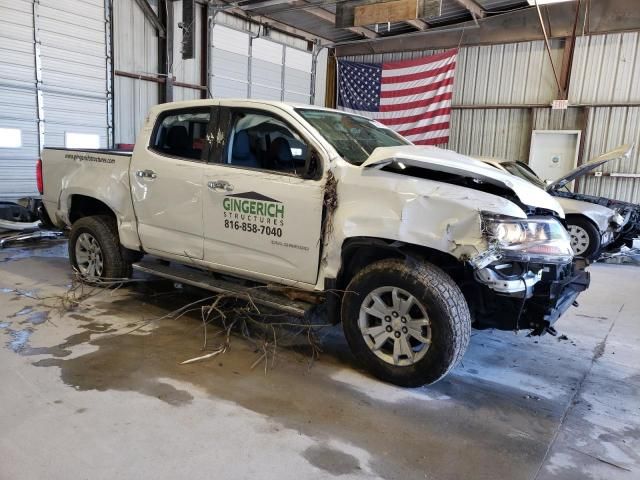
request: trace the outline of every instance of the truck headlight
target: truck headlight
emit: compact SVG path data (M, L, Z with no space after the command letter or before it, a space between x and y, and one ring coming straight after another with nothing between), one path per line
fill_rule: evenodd
M547 217L533 217L525 219L491 215L483 215L485 231L489 237L490 241L498 248L503 258L521 261L527 261L549 263L567 263L571 261L574 253L571 247L570 237L563 225L556 219Z

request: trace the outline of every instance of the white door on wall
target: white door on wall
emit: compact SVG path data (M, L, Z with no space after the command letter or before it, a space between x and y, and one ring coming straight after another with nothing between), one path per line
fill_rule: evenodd
M566 174L575 168L577 164L581 133L579 130L536 130L532 131L529 165L542 180L554 180Z
M238 31L221 25L215 24L212 29L212 43L210 77L210 85L211 95L215 98L247 98L249 94L248 80L249 76L249 46L250 38L248 33Z

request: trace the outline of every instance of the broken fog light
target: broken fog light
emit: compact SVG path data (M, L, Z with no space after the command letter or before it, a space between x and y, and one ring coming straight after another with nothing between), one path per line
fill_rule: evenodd
M500 251L502 258L520 261L539 261L545 263L567 263L571 261L573 256L569 234L558 220L548 217L532 217L525 219L484 214L483 219L486 233L491 241Z

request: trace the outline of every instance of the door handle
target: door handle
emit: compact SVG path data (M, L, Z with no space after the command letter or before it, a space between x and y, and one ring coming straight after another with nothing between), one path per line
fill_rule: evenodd
M216 190L218 190L233 191L234 187L228 182L224 180L218 180L214 181L209 181L207 184L209 189Z
M146 169L148 170L140 170L136 171L136 176L140 178L149 178L154 179L158 176L157 175L153 170Z

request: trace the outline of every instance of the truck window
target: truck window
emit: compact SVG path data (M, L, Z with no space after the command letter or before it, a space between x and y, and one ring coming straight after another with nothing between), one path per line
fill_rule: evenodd
M206 135L210 117L210 109L194 109L165 112L159 119L152 140L151 148L161 154L193 160L201 160L206 140Z
M267 112L233 110L222 162L227 164L247 168L267 170L297 174L303 174L305 167L308 147L304 140L291 128L284 122Z

